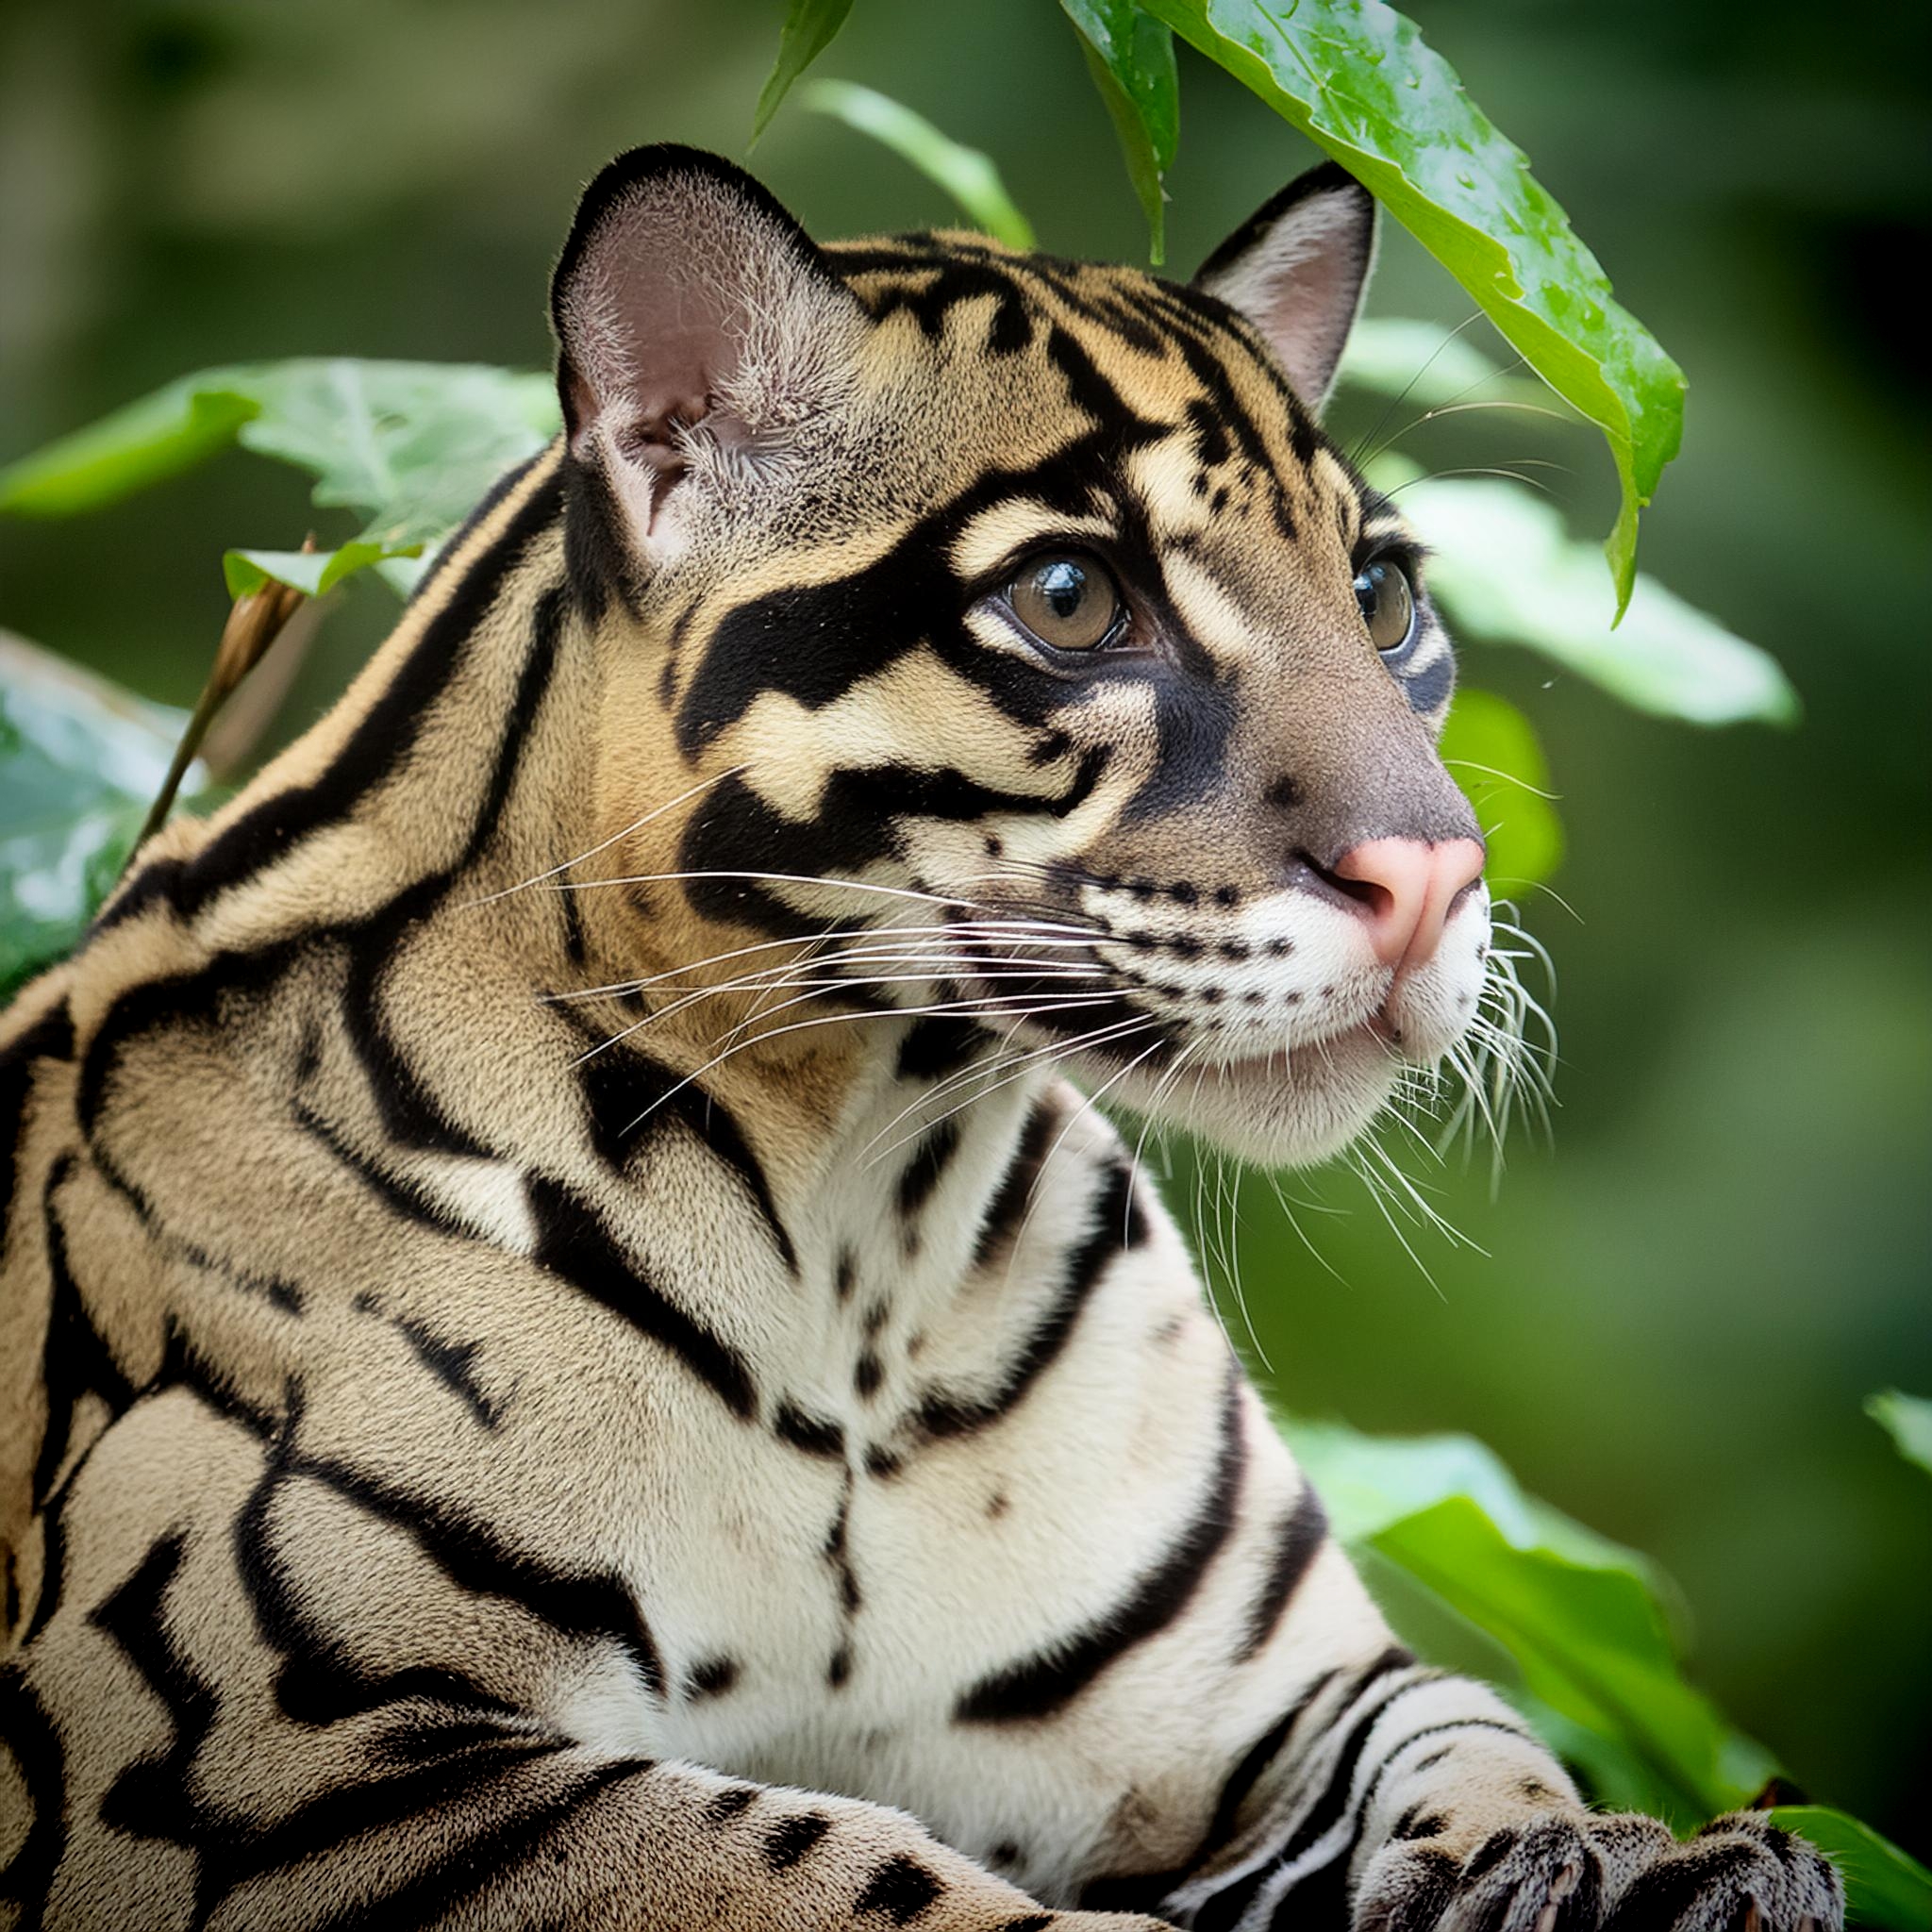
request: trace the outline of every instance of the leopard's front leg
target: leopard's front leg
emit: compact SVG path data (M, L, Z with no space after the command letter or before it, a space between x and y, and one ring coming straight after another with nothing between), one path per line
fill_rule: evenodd
M1683 1845L1658 1820L1638 1814L1591 1813L1541 1746L1520 1735L1500 1705L1477 1687L1453 1678L1420 1695L1441 1699L1443 1715L1412 1729L1399 1710L1389 1713L1391 1737L1400 1725L1407 1738L1379 1755L1375 1788L1362 1791L1359 1839L1351 1865L1354 1925L1367 1932L1825 1932L1843 1924L1842 1888L1836 1870L1813 1848L1754 1811L1719 1818ZM1462 1716L1477 1700L1493 1709Z
M1324 1677L1284 1724L1271 1761L1255 1778L1243 1830L1169 1899L1165 1910L1198 1932L1254 1932L1262 1927L1352 1928L1352 1932L1830 1932L1843 1923L1842 1887L1835 1869L1810 1846L1755 1812L1730 1813L1681 1845L1657 1819L1591 1812L1561 1768L1501 1700L1476 1683L1430 1672L1392 1646L1366 1664Z
M406 1513L377 1477L315 1452L297 1414L273 1424L234 1421L199 1392L176 1386L146 1394L102 1435L59 1506L61 1558L26 1639L0 1662L0 1932L92 1932L136 1924L145 1932L341 1932L407 1926L465 1932L561 1925L589 1932L1164 1932L1146 1915L1055 1909L941 1840L907 1811L834 1793L733 1776L651 1748L660 1702L643 1679L637 1641L543 1614L571 1600L572 1574L514 1557L491 1573L493 1591L424 1560L432 1546L452 1557L432 1503ZM473 1524L468 1561L504 1546Z

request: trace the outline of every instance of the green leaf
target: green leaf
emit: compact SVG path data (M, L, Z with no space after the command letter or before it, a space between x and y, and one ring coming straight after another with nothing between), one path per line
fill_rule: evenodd
M170 763L187 714L146 703L17 638L0 633L0 1004L30 975L70 952L116 877Z
M1568 536L1557 508L1512 481L1421 477L1386 458L1370 467L1371 480L1393 493L1434 552L1428 568L1429 588L1459 629L1496 641L1525 645L1642 710L1710 726L1752 720L1789 724L1799 715L1797 695L1774 659L1646 575L1638 576L1624 623L1613 634L1605 615L1591 549Z
M274 576L315 593L367 567L428 557L507 467L538 450L558 428L558 408L548 376L485 367L328 358L213 369L180 380L0 472L0 508L65 516L102 507L234 444L303 469L315 478L315 504L352 510L366 522L355 540L320 554L248 549L230 552L225 565L232 594ZM415 572L397 566L382 573L404 589Z
M1371 1440L1337 1424L1291 1424L1285 1431L1345 1542L1392 1562L1436 1599L1502 1645L1517 1666L1532 1709L1559 1718L1556 1742L1581 1762L1606 1799L1660 1809L1683 1822L1701 1820L1742 1802L1774 1768L1766 1755L1740 1734L1682 1677L1661 1602L1662 1581L1643 1559L1525 1496L1491 1451L1465 1437Z
M1845 1881L1848 1923L1887 1932L1925 1932L1932 1924L1932 1871L1852 1816L1831 1807L1807 1804L1775 1807L1770 1814L1774 1823L1804 1837L1833 1858Z
M1080 37L1090 72L1116 130L1127 170L1149 225L1151 260L1157 266L1164 263L1164 177L1173 165L1178 142L1179 94L1172 30L1141 9L1134 0L1059 0Z
M63 517L102 507L179 474L232 444L242 425L259 412L259 401L225 382L225 372L212 371L181 378L98 422L0 470L0 511L34 516Z
M1377 1533L1374 1545L1510 1650L1531 1692L1563 1716L1627 1750L1679 1815L1715 1812L1740 1802L1746 1794L1724 1775L1727 1727L1708 1701L1681 1679L1662 1619L1641 1573L1631 1559L1579 1561L1541 1541L1513 1541L1469 1497L1452 1496Z
M1895 1390L1874 1393L1865 1403L1865 1411L1890 1434L1901 1456L1932 1474L1932 1401L1906 1395Z
M1613 300L1607 276L1521 155L1471 101L1452 69L1425 44L1414 24L1376 0L1333 0L1297 7L1281 0L1141 0L1142 5L1343 164L1443 263L1539 375L1603 430L1622 486L1622 508L1607 545L1621 616L1634 587L1638 508L1649 501L1681 438L1683 376L1646 330Z
M224 576L231 598L258 591L266 580L275 579L319 597L349 575L380 563L406 558L415 565L422 558L423 545L420 541L394 548L378 541L353 541L333 551L291 552L233 549L224 554Z
M349 508L368 519L358 541L371 549L364 561L434 548L458 525L506 467L533 454L557 430L558 408L549 377L478 365L408 363L333 358L268 365L263 374L260 412L239 432L243 446L298 466L315 477L314 500L319 506Z
M1524 1494L1494 1453L1469 1437L1371 1438L1338 1424L1285 1421L1282 1431L1324 1503L1333 1529L1370 1577L1394 1585L1401 1609L1428 1607L1425 1628L1439 1639L1460 1628L1497 1646L1521 1674L1514 1698L1557 1750L1581 1767L1602 1803L1660 1812L1685 1826L1744 1805L1774 1774L1774 1761L1682 1678L1667 1618L1668 1584L1646 1560ZM1827 1807L1782 1807L1772 1815L1833 1857L1845 1876L1852 1923L1890 1932L1922 1932L1932 1924L1932 1874L1860 1822Z
M777 58L760 92L755 112L752 144L757 142L790 89L842 27L854 0L791 0L783 27Z
M1474 808L1490 850L1486 873L1504 896L1547 880L1560 864L1564 847L1562 827L1553 804L1546 763L1532 724L1517 707L1494 693L1461 686L1456 692L1440 747L1445 763Z
M1364 318L1358 319L1352 329L1336 379L1341 386L1367 389L1424 407L1447 403L1502 377L1501 366L1467 337L1429 322L1406 318Z
M1030 249L1036 244L1032 226L1010 199L990 157L955 142L916 112L873 90L846 82L826 80L809 84L803 96L804 105L880 141L946 192L974 224L1015 249Z

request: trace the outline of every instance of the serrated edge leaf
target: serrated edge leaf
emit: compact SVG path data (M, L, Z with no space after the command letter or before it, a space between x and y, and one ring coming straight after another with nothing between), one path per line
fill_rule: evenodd
M45 515L79 514L110 504L236 443L315 477L311 498L322 507L364 508L375 517L355 538L329 552L310 553L238 548L225 556L224 572L231 595L247 594L273 578L316 596L372 566L406 597L419 574L423 552L441 546L469 506L440 507L432 517L388 475L376 491L329 486L314 458L308 431L293 433L284 394L321 378L332 387L349 421L359 411L374 416L367 387L376 376L459 384L482 379L496 394L481 417L494 435L523 425L536 443L556 430L556 397L548 375L472 363L439 364L380 358L295 358L275 362L225 366L186 375L23 458L2 474L8 487L0 508ZM501 419L497 406L507 398L510 415ZM479 470L476 495L488 473Z
M756 104L751 142L754 147L793 84L838 34L850 11L854 0L791 0L780 35L779 50Z
M878 140L949 194L969 220L1009 247L1028 251L1037 244L1031 225L1011 199L990 156L954 141L922 115L874 90L845 81L823 80L808 84L801 97L802 105Z

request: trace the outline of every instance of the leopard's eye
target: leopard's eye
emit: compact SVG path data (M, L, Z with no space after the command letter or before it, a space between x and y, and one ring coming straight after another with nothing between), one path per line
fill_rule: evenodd
M1398 563L1386 559L1370 563L1355 578L1354 587L1361 615L1375 648L1385 656L1394 655L1411 641L1416 625L1416 604L1409 578Z
M1025 560L1008 591L1008 603L1023 625L1041 641L1060 650L1086 651L1100 645L1115 631L1122 612L1122 598L1108 570L1090 554L1072 552L1043 552Z

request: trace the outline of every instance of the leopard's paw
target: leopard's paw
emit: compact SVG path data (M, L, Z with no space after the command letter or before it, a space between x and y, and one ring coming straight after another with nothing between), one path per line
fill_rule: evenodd
M1411 1836L1394 1838L1376 1854L1364 1872L1355 1905L1356 1932L1597 1932L1619 1878L1676 1843L1666 1826L1648 1819L1597 1820L1580 1812L1545 1815L1495 1830L1462 1856L1425 1828L1433 1822L1424 1817ZM1601 1836L1595 1826L1637 1826Z
M1814 1849L1757 1813L1731 1814L1681 1845L1659 1821L1637 1815L1601 1816L1567 1811L1545 1814L1493 1831L1470 1850L1454 1846L1424 1819L1377 1851L1362 1874L1353 1913L1356 1932L1840 1932L1843 1894L1836 1872Z
M1607 1922L1608 1932L1838 1932L1843 1923L1843 1889L1838 1871L1809 1842L1775 1825L1764 1812L1743 1811L1723 1816L1639 1872L1618 1899Z

